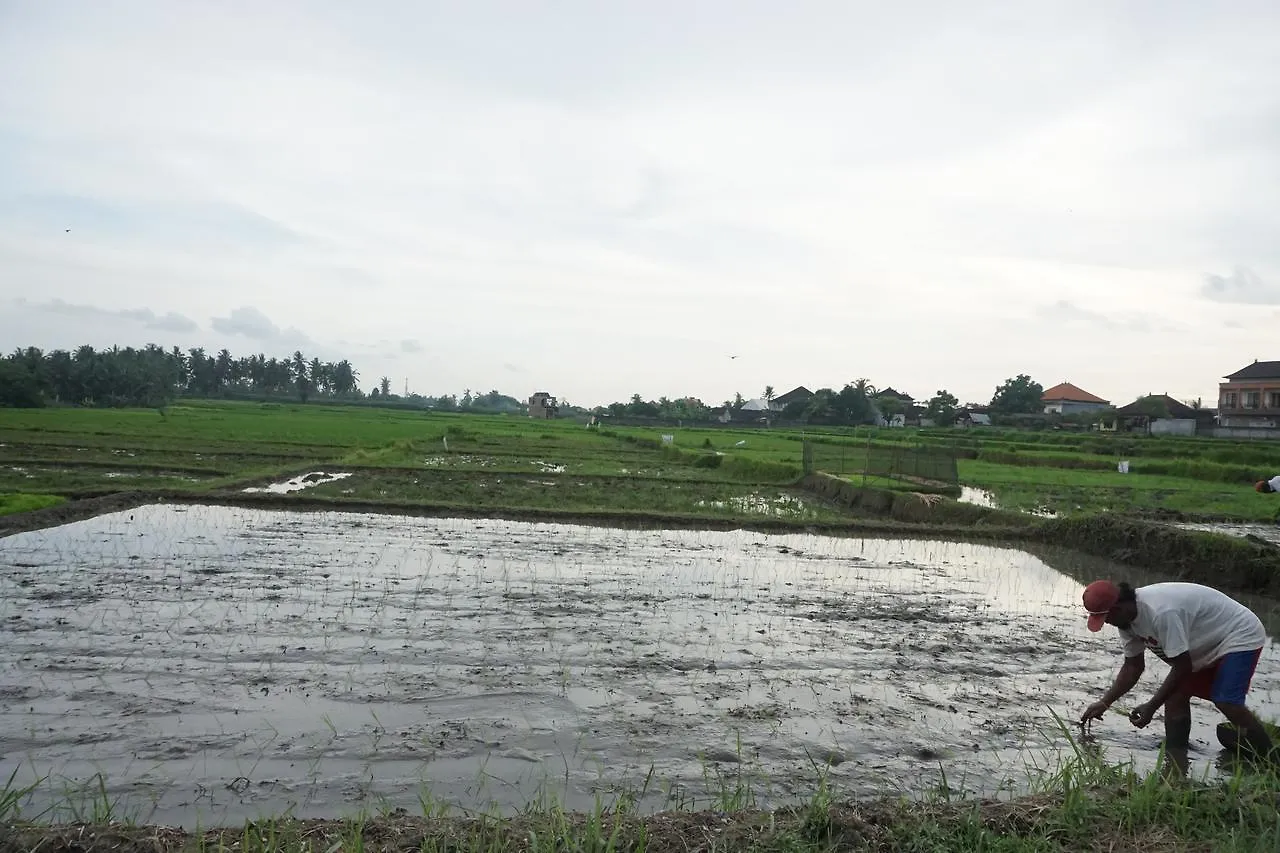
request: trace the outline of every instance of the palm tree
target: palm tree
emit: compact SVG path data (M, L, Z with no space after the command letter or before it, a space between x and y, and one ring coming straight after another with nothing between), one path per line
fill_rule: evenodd
M348 360L344 359L334 366L334 373L333 377L334 393L339 396L350 396L356 392L358 374Z
M855 392L868 399L875 397L878 392L875 386L866 378L859 378L852 383Z
M310 390L310 385L307 371L308 365L304 356L300 350L294 353L291 363L292 371L296 389L302 402L306 403Z
M313 390L318 393L324 394L329 393L330 387L330 383L328 377L327 365L321 362L318 357L313 357L310 363L309 370L310 383Z

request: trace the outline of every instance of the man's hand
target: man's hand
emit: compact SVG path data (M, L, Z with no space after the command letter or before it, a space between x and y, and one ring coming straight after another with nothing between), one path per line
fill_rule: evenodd
M1094 720L1102 719L1110 707L1110 704L1104 701L1097 701L1092 704L1085 710L1080 719L1081 724L1086 724Z
M1148 702L1134 708L1129 715L1130 722L1137 728L1145 728L1151 721L1153 717L1157 706L1152 703Z

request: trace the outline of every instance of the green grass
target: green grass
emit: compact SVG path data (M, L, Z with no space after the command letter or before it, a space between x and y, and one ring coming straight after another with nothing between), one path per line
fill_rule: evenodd
M959 467L961 483L989 490L1002 508L1024 510L1048 509L1063 515L1109 512L1150 512L1163 510L1203 516L1265 522L1274 520L1280 505L1276 496L1256 493L1251 483L1233 484L1170 476L1137 473L1121 474L1114 469L1103 471L1069 468L1029 467L996 464L977 460L960 460Z
M539 796L518 813L460 813L424 793L419 815L392 809L314 820L267 816L239 825L188 831L144 825L132 819L108 794L104 779L86 787L88 803L71 803L34 817L20 811L29 789L17 790L11 781L0 793L0 820L6 823L7 850L119 851L123 853L248 850L270 853L313 851L451 851L455 853L540 853L632 851L753 850L762 853L831 853L835 851L1057 851L1138 850L1154 852L1179 850L1252 851L1280 849L1280 777L1239 762L1231 774L1216 780L1187 778L1163 769L1140 775L1127 764L1114 764L1073 738L1071 753L1052 768L1028 773L1031 793L1009 801L978 800L944 781L932 794L913 800L886 798L851 800L837 795L825 770L816 768L812 793L798 804L770 809L757 804L752 780L738 772L712 771L721 791L708 803L676 802L673 807L656 813L637 810L646 790L625 790L583 812L566 811L553 797ZM72 817L62 824L53 814Z
M58 505L66 500L58 495L15 493L0 493L0 516L16 513L32 511Z
M535 475L553 467L576 477L619 478L616 491L590 488L565 505L633 510L638 496L656 501L653 510L685 503L664 497L654 483L694 481L780 486L795 482L802 468L803 440L811 440L818 467L861 485L860 467L869 447L881 453L921 446L958 452L961 482L991 491L1002 508L1020 510L1048 509L1060 514L1177 512L1193 518L1267 522L1276 518L1280 499L1252 491L1253 479L1280 471L1280 443L1003 430L804 429L613 427L596 430L571 421L535 421L519 416L486 416L324 405L195 401L159 411L82 409L6 410L0 417L0 491L82 497L119 491L212 492L280 479L310 470L457 471ZM527 507L544 507L547 499L534 490L511 487L502 501L528 501ZM452 504L464 496L457 486L421 498L425 502ZM871 476L866 484L882 488L913 489L909 482ZM497 505L473 488L465 494L480 507ZM1118 475L1114 462L1129 458L1132 474ZM402 496L410 492L398 481L385 490Z
M6 412L0 423L0 490L89 498L118 491L240 495L245 487L279 481L309 471L350 472L350 479L298 493L312 500L376 502L474 510L553 510L575 513L646 513L710 518L762 518L798 522L848 519L848 513L783 490L801 476L802 443L789 436L749 431L589 430L574 421L535 421L525 417L467 415L328 406L237 403L198 403L171 407L163 416L158 411L73 409ZM668 445L661 436L675 433L675 443Z

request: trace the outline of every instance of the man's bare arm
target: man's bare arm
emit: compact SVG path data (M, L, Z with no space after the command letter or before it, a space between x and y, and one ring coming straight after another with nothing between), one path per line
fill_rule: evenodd
M1144 670L1145 666L1144 653L1133 657L1126 658L1112 685L1100 700L1089 706L1081 717L1081 722L1086 722L1096 719L1101 719L1115 701L1129 692L1136 685Z

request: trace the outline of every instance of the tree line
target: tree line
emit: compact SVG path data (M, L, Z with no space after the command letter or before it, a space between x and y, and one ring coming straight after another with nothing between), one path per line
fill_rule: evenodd
M306 358L300 350L282 358L257 355L235 357L226 349L210 355L202 348L166 350L156 345L99 350L87 345L72 351L58 349L46 353L35 347L17 350L0 360L0 406L37 407L53 404L100 406L162 407L180 396L225 397L239 393L266 396L295 396L304 401L314 397L336 399L361 397L357 371L347 359L335 363Z
M819 388L807 399L793 401L774 415L778 420L819 425L872 425L891 420L898 415L927 418L937 424L951 424L962 407L958 398L946 389L938 389L929 399L921 401L887 388L881 391L865 377L848 382L838 390L828 387ZM647 401L635 393L628 402L615 402L607 406L597 407L593 412L612 416L710 422L723 411L742 412L746 399L738 392L733 399L725 399L720 407L712 407L695 398L672 399L664 396L655 401ZM1043 386L1026 374L1020 374L1007 380L996 388L990 403L983 407L996 414L1039 413L1043 411ZM760 397L771 403L775 398L774 387L766 386Z
M154 344L141 348L117 347L101 350L85 345L72 351L19 348L0 359L0 407L41 407L49 405L162 408L178 398L291 398L300 400L361 401L449 411L520 412L526 404L496 390L430 397L414 394L403 396L393 393L390 378L382 375L367 395L359 386L359 372L347 358L336 362L307 357L298 349L292 355L268 358L264 353L237 357L225 348L214 354L200 348L167 350Z

